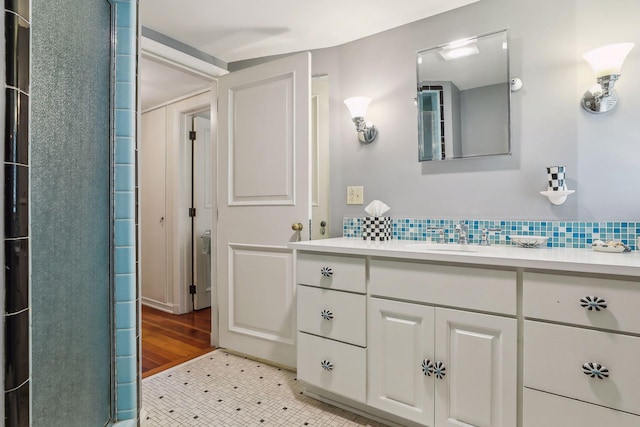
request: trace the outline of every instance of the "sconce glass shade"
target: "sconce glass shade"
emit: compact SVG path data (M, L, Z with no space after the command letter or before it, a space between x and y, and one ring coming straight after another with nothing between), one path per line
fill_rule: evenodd
M628 54L635 45L634 43L618 43L601 47L588 51L581 56L589 63L597 77L600 77L608 75L619 75L623 64Z
M364 119L366 112L371 101L371 98L362 96L356 96L344 100L344 102L349 109L354 123L355 125L359 141L368 144L377 138L377 128L371 123L364 122Z
M364 118L369 105L371 101L371 98L363 96L356 96L344 100L344 102L350 111L352 118L360 117Z

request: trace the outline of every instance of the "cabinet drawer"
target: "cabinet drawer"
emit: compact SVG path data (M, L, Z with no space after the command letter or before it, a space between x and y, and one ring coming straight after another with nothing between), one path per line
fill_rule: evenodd
M298 252L297 257L297 282L301 284L320 287L363 293L366 293L365 270L365 259L356 257L315 254L302 252Z
M640 366L637 362L637 356L640 352L640 338L630 336L575 327L550 324L527 320L524 329L524 385L533 388L640 415ZM608 377L598 378L583 373L583 364L591 362L597 363L608 369Z
M360 402L366 402L366 349L299 332L298 331L297 354L297 377L306 383Z
M366 343L366 297L363 295L306 286L298 286L297 308L298 330L365 347Z
M640 309L640 282L535 273L524 273L524 316L531 318L535 318L621 331L633 333L640 333L640 317L637 313ZM594 301L594 296L607 306L598 310L580 305L587 304L589 300Z
M640 426L640 417L614 410L542 392L525 388L524 390L523 427L567 427L571 426L590 427L601 427L605 426L618 427L635 427Z
M471 309L512 315L516 315L516 272L507 271L436 265L424 263L403 262L373 259L370 263L370 291L372 295Z

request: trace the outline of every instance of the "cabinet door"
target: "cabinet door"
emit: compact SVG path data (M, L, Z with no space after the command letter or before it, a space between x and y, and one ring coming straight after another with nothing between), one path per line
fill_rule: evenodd
M445 368L443 377L435 379L435 426L440 427L480 426L485 427L509 427L517 425L516 399L517 393L517 319L447 309L437 308L435 316L435 331L436 363L441 362Z
M369 325L370 334L368 378L369 382L368 404L382 410L427 426L433 426L434 406L434 377L432 373L428 376L423 373L422 364L425 359L433 360L434 324L434 307L370 298Z

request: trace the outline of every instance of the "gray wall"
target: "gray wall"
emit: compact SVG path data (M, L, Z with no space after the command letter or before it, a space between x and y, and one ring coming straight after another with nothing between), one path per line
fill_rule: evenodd
M341 236L343 216L364 216L363 206L346 205L346 185L363 185L365 205L376 198L392 207L389 213L394 216L498 219L567 220L640 220L640 171L640 119L640 35L637 24L640 20L640 2L636 0L617 0L604 10L600 1L590 0L493 0L483 0L474 4L337 47L313 51L313 73L329 75L331 120L331 236ZM417 115L414 103L416 83L415 51L470 36L498 30L509 28L511 74L524 80L524 88L512 95L512 156L417 163ZM596 82L589 64L580 57L586 50L623 40L637 43L624 64L622 79L615 84L621 100L613 112L598 116L583 111L579 103L583 92ZM343 99L355 95L365 95L373 98L366 119L375 123L379 130L378 140L367 146L359 143ZM569 188L577 190L563 206L553 206L538 192L546 189L546 169L547 165L566 165ZM230 70L252 64L251 60L241 64L230 64Z
M365 205L373 199L384 200L392 209L389 214L396 216L500 219L640 220L640 185L640 168L635 167L640 160L640 79L633 77L640 75L640 3L636 0L618 0L607 11L608 19L602 20L602 3L594 0L563 0L560 8L557 1L483 0L478 3L334 48L313 52L313 73L329 74L331 89L331 235L341 235L342 216L362 216L364 212L361 206L346 205L346 185L364 185ZM413 99L415 95L415 51L454 40L509 27L511 73L524 81L524 88L512 95L512 156L417 163L417 120ZM624 65L623 76L616 85L620 98L617 109L606 115L596 116L584 112L579 104L582 93L595 83L595 75L580 54L594 47L621 41L631 41L637 43ZM378 126L380 133L376 142L366 146L359 143L342 99L359 94L373 97L367 118ZM561 206L553 206L538 192L546 189L546 165L566 164L569 188L578 190Z

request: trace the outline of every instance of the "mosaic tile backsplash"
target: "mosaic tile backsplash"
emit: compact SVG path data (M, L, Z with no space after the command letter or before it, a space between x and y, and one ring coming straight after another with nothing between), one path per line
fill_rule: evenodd
M483 228L502 230L490 233L489 240L491 244L512 245L508 236L515 235L532 235L549 237L546 244L548 247L567 248L589 248L594 240L618 240L628 245L632 250L636 250L636 237L640 235L640 222L621 222L544 221L536 220L529 221L517 220L485 220L471 219L467 220L412 218L392 218L392 238L397 240L438 241L440 229L444 230L445 242L452 243L457 242L457 234L454 230L455 225L464 222L468 227L469 244L480 243ZM359 217L345 218L343 220L343 237L362 238L363 218Z

